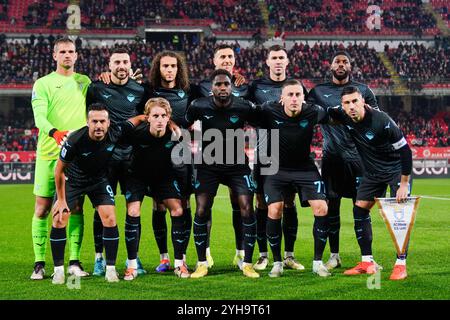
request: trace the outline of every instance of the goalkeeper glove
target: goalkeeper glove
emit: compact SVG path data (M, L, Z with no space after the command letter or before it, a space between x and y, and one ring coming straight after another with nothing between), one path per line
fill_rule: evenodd
M55 139L55 140L58 146L61 146L63 144L67 137L67 135L69 131L59 131L55 128L54 127L51 131L50 129L49 136Z

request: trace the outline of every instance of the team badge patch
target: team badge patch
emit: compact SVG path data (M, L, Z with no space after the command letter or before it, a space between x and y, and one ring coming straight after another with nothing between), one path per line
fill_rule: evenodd
M300 120L299 126L303 127L301 128L305 128L307 127L309 122L307 121L309 120L302 120L301 122Z
M375 136L373 132L369 131L367 132L366 132L365 136L370 140L372 140L374 137Z
M234 115L230 117L230 121L233 123L235 123L239 121L239 117L235 115Z
M174 145L174 142L172 141L170 141L166 143L165 146L165 147L169 149L170 148Z
M135 96L133 94L129 94L127 97L127 98L129 102L133 102L135 100Z
M178 93L177 93L180 98L184 98L186 94L185 93L183 90L179 90Z

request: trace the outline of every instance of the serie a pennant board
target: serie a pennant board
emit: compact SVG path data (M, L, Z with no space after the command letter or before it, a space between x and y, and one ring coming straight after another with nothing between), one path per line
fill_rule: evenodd
M411 232L414 224L420 198L421 197L408 197L406 201L402 203L397 203L396 198L376 198L375 200L379 208L380 213L390 233L397 251L398 255L402 255L406 253Z

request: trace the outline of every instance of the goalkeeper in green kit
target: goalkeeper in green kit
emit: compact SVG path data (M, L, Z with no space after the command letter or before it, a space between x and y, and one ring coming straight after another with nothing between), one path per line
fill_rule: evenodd
M35 124L39 131L35 172L34 193L36 197L34 215L32 221L32 235L35 258L35 264L31 279L40 280L44 278L45 272L44 268L48 233L48 217L56 191L55 186L54 171L60 151L60 145L66 137L69 131L76 130L86 125L86 111L85 100L88 87L91 82L88 77L74 72L74 65L77 59L77 55L73 41L68 38L63 38L55 41L54 45L53 58L57 64L56 71L38 79L33 86L32 102ZM70 259L68 273L80 277L89 275L83 269L79 260L84 226L82 206L71 213L69 224Z

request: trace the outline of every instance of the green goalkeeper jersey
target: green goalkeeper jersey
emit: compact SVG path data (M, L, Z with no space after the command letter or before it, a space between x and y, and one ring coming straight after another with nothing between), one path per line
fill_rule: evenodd
M60 131L72 130L76 130L86 125L86 95L88 87L91 81L87 76L75 73L70 76L64 76L52 71L52 73L38 79L33 86L32 97L31 101L34 115L35 124L39 131L37 150L37 156L44 160L54 160L58 159L60 150L53 138L49 137L49 132L53 127Z

